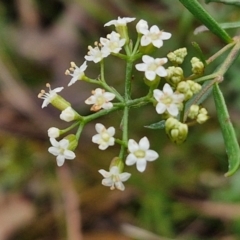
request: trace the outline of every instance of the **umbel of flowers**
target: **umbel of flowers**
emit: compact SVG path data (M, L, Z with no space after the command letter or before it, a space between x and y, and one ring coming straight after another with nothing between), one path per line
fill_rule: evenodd
M49 92L41 91L38 97L43 99L42 109L50 104L60 110L60 119L71 124L67 129L59 129L55 127L49 128L48 133L52 146L47 150L56 157L58 167L62 166L66 160L72 160L76 157L74 151L78 144L82 132L87 123L99 119L95 126L96 133L92 138L92 142L98 145L99 150L105 150L114 145L119 145L119 154L109 162L109 170L98 170L103 177L102 184L113 189L125 190L123 182L130 178L131 174L123 170L128 166L136 165L138 172L145 172L148 163L157 160L160 156L156 151L151 149L149 140L146 135L137 140L132 139L129 135L129 128L131 124L129 117L129 112L133 107L143 107L150 103L155 109L160 121L147 126L154 129L163 128L171 141L177 144L181 144L186 140L188 133L188 126L196 123L203 124L209 117L206 109L198 105L194 97L203 87L195 80L204 74L204 65L197 57L193 57L189 63L192 73L187 78L181 66L187 54L186 48L181 48L171 52L166 56L161 56L161 50L165 41L171 38L171 33L165 32L155 25L151 26L144 20L139 20L135 26L137 38L133 43L127 25L135 20L135 18L119 17L104 24L112 29L110 33L96 41L93 46L89 46L84 62L79 66L71 61L70 68L64 73L71 77L68 86L84 81L95 86L90 95L85 101L86 104L91 105L90 110L94 113L84 116L78 113L70 103L60 95L63 87L52 89L48 83ZM126 65L124 88L124 92L119 92L112 86L112 82L105 75L105 67L104 62L106 57L116 58L120 58ZM116 111L122 111L121 130L116 131L114 126L104 126L100 121L100 117ZM147 95L135 99L130 89L132 84L138 84L144 80L148 89ZM90 64L98 64L100 68L100 74L95 78L86 73ZM131 79L135 71L139 71L143 79ZM154 57L150 54L157 51L159 57ZM186 104L189 100L193 104ZM75 134L71 133L76 129Z

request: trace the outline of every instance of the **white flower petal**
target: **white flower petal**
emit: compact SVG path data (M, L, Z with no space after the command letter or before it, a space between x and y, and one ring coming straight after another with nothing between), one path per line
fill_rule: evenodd
M166 105L160 102L156 105L156 110L158 114L161 114L165 112L167 108Z
M173 116L177 116L179 112L178 108L175 104L171 104L171 105L167 107L167 112L168 110L169 114Z
M129 139L128 144L128 150L132 153L138 150L139 148L139 147L136 141L132 139Z
M166 83L163 88L163 92L170 95L173 94L173 91L171 87L168 83Z
M136 156L132 153L131 153L127 156L126 161L126 165L130 166L136 163L137 161L137 160Z
M119 177L122 182L124 182L128 180L131 176L131 174L126 172L119 174Z
M140 149L145 151L149 149L150 145L149 141L147 137L143 137L139 142L139 145Z
M57 160L57 164L59 167L63 165L65 161L65 159L63 155L58 155Z
M156 73L153 71L146 71L145 74L145 76L148 80L153 81L156 77Z
M137 163L136 161L137 169L140 173L141 172L145 171L147 163L145 159L138 159Z
M124 184L120 181L119 182L115 182L115 185L118 190L124 191L125 189L125 188Z
M147 161L152 161L156 160L159 156L157 152L153 150L147 150L146 153L146 157Z
M103 124L99 123L98 122L95 126L96 131L99 133L103 132L102 131L106 129Z
M101 169L98 171L104 178L110 178L111 177L111 173L106 171L107 170Z
M75 158L76 156L74 152L70 150L66 149L64 152L64 154L65 158L71 160Z

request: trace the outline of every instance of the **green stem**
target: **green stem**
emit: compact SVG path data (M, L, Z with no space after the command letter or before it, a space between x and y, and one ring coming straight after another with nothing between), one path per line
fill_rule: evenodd
M223 48L213 55L208 59L206 61L207 64L210 64L212 62L218 57L223 54L223 53L234 45L235 45L235 42L231 42L233 43L230 43L223 47Z
M80 136L85 125L85 123L83 122L81 122L77 131L76 135L76 139L79 140Z
M125 105L124 110L122 122L122 127L123 131L122 138L122 142L126 144L121 145L120 153L119 154L119 158L123 160L125 156L126 147L128 140L128 124L129 112L129 108L130 107L126 106Z
M125 102L126 102L131 99L131 89L132 73L133 63L132 61L128 61L127 64L126 69L125 84Z
M69 127L65 129L62 129L61 132L63 134L69 131L78 125L79 125L79 121L76 122Z

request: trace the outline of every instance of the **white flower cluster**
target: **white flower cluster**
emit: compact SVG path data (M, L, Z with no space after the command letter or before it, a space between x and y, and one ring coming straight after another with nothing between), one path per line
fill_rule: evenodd
M186 54L186 49L171 54L171 58L155 58L149 55L154 50L161 48L165 40L171 39L171 33L165 32L159 29L156 25L149 27L145 20L140 20L136 25L136 29L138 36L135 47L129 38L127 24L135 20L135 18L118 17L118 19L110 21L103 26L114 26L116 31L111 32L94 43L94 46L88 46L88 51L84 58L85 60L81 66L77 66L74 62L70 62L70 68L65 71L65 74L71 76L68 86L71 86L79 80L100 86L91 91L92 95L85 100L86 105L92 105L90 109L93 113L88 116L81 116L74 110L70 103L58 94L64 87L59 87L52 90L49 83L47 86L49 89L49 94L42 90L38 97L43 99L42 109L50 103L55 107L61 111L60 118L66 122L76 121L71 126L63 130L53 127L49 128L48 133L52 146L47 150L56 157L58 166L63 166L65 159L73 160L76 157L74 151L77 145L80 135L85 124L112 111L124 108L128 110L135 105L137 99L131 101L131 97L126 97L130 88L125 88L125 92L122 97L113 87L109 86L105 80L104 74L103 63L104 58L112 55L131 63L131 67L135 67L139 72L143 72L145 82L150 88L151 95L141 99L144 99L145 103L152 103L156 108L156 112L163 115L168 123L168 133L175 142L176 131L178 134L178 143L185 140L188 128L184 124L178 123L177 127L170 124L178 119L183 108L183 103L190 95L188 89L190 89L193 96L202 86L191 81L184 81L183 72L180 67L169 67L169 69L165 69L164 65L169 61L179 66L170 59L178 59L178 62L182 62ZM113 159L111 163L108 171L102 169L98 172L104 177L102 184L113 189L125 190L123 182L130 178L131 174L123 171L124 165L131 166L135 164L138 171L143 172L146 170L147 162L155 161L159 156L157 152L150 149L149 139L145 136L138 142L132 139L128 139L128 134L123 134L123 139L115 139L116 129L112 126L107 128L99 122L95 126L96 133L92 138L92 142L97 144L100 150L105 150L116 143L121 145L121 150L119 156ZM91 79L85 73L87 70L89 62L95 63L99 63L101 68L100 74L97 79ZM70 134L64 138L58 141L55 139L77 126L79 127L76 135ZM193 68L194 67L196 74L203 71L201 61L195 59ZM208 118L207 113L202 111L198 113L200 121L203 122ZM165 78L165 83L162 90L157 89L161 78ZM138 63L133 66L132 62L141 58L143 63ZM192 118L196 119L197 114L191 113ZM118 103L112 103L113 100L118 100ZM126 77L126 82L132 81ZM125 54L120 52L125 49ZM125 125L123 123L123 133Z

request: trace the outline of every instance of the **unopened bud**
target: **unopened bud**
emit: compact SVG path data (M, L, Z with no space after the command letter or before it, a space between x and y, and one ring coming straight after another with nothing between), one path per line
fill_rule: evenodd
M60 136L60 130L58 128L52 127L48 129L48 137L51 138L56 138Z
M178 67L177 67L172 66L167 69L167 74L166 79L171 85L175 86L180 82L183 80L183 72L182 68Z
M192 119L195 119L197 116L199 112L199 106L197 105L191 105L190 109L189 110L188 117Z
M185 48L181 48L174 51L175 52L170 52L167 56L169 60L170 61L174 64L178 64L176 65L182 64L182 61L183 63L185 57L187 54L187 49Z
M74 109L71 109L73 108L69 106L69 108L68 106L65 110L64 109L60 115L60 119L65 120L63 121L69 122L74 120L78 120L82 118L81 117Z
M171 140L172 141L177 144L182 144L180 143L184 142L187 137L188 133L188 126L185 124L178 121L178 120L171 117L170 118L166 120L165 124L165 128L166 132Z
M74 151L76 148L78 144L78 142L76 136L74 134L70 134L67 136L63 138L66 139L69 141L69 144L68 148L69 150Z
M195 74L199 74L198 75L203 73L204 71L204 66L203 62L201 62L198 58L194 57L191 59L192 68L192 72Z

